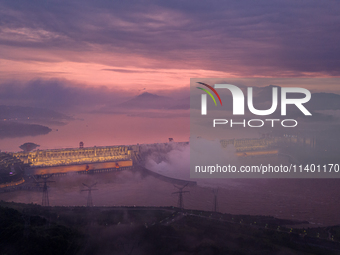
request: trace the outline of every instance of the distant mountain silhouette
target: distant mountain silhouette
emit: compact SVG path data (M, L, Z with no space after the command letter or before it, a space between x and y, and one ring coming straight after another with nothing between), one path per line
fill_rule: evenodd
M171 107L175 104L175 100L172 99L168 97L161 96L154 94L146 92L143 93L125 102L118 105L118 107L122 107L130 109L167 109Z
M340 108L340 95L332 93L312 93L312 98L306 105L307 108L313 110L339 110Z
M312 93L310 101L304 104L307 109L312 110L336 110L340 109L340 95L332 93L325 93ZM265 87L259 88L253 88L254 100L254 105L265 108L271 105L272 99L272 88L275 87L281 88L278 86L270 85ZM305 96L298 93L289 93L288 98L300 98ZM281 97L280 89L278 89L278 97L280 103Z
M278 88L278 93L279 99L281 95L279 87L280 86L271 85L259 88L256 87L254 88L253 89L254 98L258 99L256 101L256 102L271 101L272 99L272 91L274 87Z

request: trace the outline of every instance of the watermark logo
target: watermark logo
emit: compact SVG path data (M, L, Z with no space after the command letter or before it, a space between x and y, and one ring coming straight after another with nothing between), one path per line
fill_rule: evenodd
M286 115L286 109L288 104L292 104L296 106L304 115L313 115L302 105L308 102L311 98L311 94L309 90L303 88L285 87L281 88L281 115ZM228 84L215 84L214 87L218 89L227 89L231 92L233 100L233 115L245 115L245 99L243 91L238 87L234 85ZM266 110L259 110L254 108L253 101L253 88L248 86L247 91L247 102L248 108L250 112L256 115L262 116L269 115L275 112L277 108L278 104L278 88L273 86L272 91L272 104L270 108ZM207 115L207 98L206 94L202 94L201 99L201 115ZM306 95L304 98L299 98L289 99L286 95L290 93L298 93ZM198 83L206 86L212 90L216 94L219 99L222 107L222 102L219 95L213 87L204 83L198 82ZM205 92L210 95L216 105L216 101L212 94L208 90L198 87L197 87Z
M207 113L207 96L206 94L202 94L201 97L201 109L202 115L206 115ZM217 97L218 98L221 105L222 107L222 102L220 97L216 90L211 86L207 84L201 82L197 82L197 83L205 86L211 90ZM211 93L211 92L203 88L199 87L196 87L201 90L202 90L208 94L213 100L215 104L216 107L217 105L216 101L214 97Z
M255 108L253 101L253 87L247 87L247 102L248 110L253 114L259 116L266 116L272 114L277 110L279 98L279 91L280 89L281 116L287 116L287 105L294 105L306 116L310 116L312 115L303 104L307 103L311 98L311 94L309 90L303 88L293 87L272 87L271 107L269 109L261 110ZM197 82L198 84L203 85L209 89L209 90L199 87L197 88L207 93L201 95L201 115L207 115L207 94L211 97L217 107L217 103L211 91L217 96L222 107L222 101L219 94L217 93L216 89L227 89L231 92L233 103L233 109L232 111L233 115L245 115L245 96L242 90L238 86L230 84L215 84L214 87L202 82ZM235 122L235 120L217 119L213 119L213 128L217 125L224 125L230 122L230 126L239 125L253 127L262 127L266 122L271 123L271 126L274 127L274 122L279 121L283 127L295 127L299 123L294 119L286 119L281 121L280 119L267 119L263 120L259 119L251 119L246 122L245 118L242 122ZM289 94L300 95L299 98L288 98ZM287 122L294 123L288 126Z

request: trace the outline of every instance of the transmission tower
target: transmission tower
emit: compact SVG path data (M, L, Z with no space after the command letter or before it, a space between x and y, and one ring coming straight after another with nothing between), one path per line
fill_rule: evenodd
M178 200L177 207L181 209L184 209L183 194L186 193L191 193L188 191L183 191L183 189L190 183L185 184L183 187L179 187L175 185L173 186L176 187L179 191L171 193L174 194L178 194L179 198L178 196Z
M46 180L52 176L53 175L48 175L50 176L43 177L43 181L36 181L36 183L42 183L44 184L43 187L42 205L43 206L49 206L48 187L49 188L47 184L47 183L51 183L56 181L52 181Z
M212 190L214 195L214 198L213 211L216 212L218 211L218 202L217 200L218 188Z
M89 189L85 189L81 191L88 191L87 206L88 207L92 207L93 205L92 196L91 192L94 190L99 190L97 189L93 189L93 187L98 183L95 183L91 185L90 186L84 183L81 183Z

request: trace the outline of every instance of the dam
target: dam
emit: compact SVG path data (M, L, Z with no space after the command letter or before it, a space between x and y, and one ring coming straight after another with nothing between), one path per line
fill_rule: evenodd
M80 174L90 174L106 172L129 170L139 171L142 175L150 175L160 180L180 185L196 185L195 181L182 180L165 176L151 171L144 167L145 159L155 151L161 155L165 154L178 146L183 146L188 145L188 141L184 143L164 143L121 146L87 147L61 149L43 150L39 150L28 152L11 153L13 157L30 166L25 168L24 173L27 176L34 176L37 178L53 176L60 176L74 172ZM161 156L159 160L163 159Z
M316 149L316 140L314 137L310 137L294 135L290 135L284 134L286 135L274 137L254 138L234 139L220 140L220 143L223 148L226 148L232 146L234 147L236 156L240 157L249 156L255 156L274 155L279 153L279 147L281 146L285 147L290 146L298 146L303 148L307 148Z
M91 172L101 170L120 170L134 167L133 166L133 159L138 151L138 146L107 146L103 147L73 148L62 149L42 150L38 150L30 152L23 152L13 153L13 156L20 160L24 163L29 165L29 167L25 169L25 174L30 175L36 175L65 174L68 172Z
M13 156L19 159L23 162L30 165L32 167L47 167L63 165L69 165L100 162L117 161L132 160L133 153L137 152L138 146L106 146L104 147L74 148L62 149L42 150L38 150L30 152L23 152L13 153Z
M23 152L11 153L16 158L30 166L27 173L32 175L36 174L57 173L76 171L88 171L96 169L117 169L121 167L133 167L135 164L144 165L146 159L149 155L156 154L159 162L163 160L164 155L177 147L189 145L189 142L170 142L168 143L162 143L112 146L94 147L87 147L43 150L37 150L29 152ZM295 136L281 136L281 137L236 139L220 140L221 148L226 148L233 145L236 156L255 155L264 155L277 154L279 145L300 145L304 147L315 148L316 141L312 138L303 138ZM46 169L54 169L52 172Z
M25 175L45 176L43 175L62 175L70 172L87 173L91 173L103 171L120 171L126 169L132 169L137 166L144 167L145 161L149 156L153 156L153 159L159 163L166 160L165 155L172 150L189 145L189 142L170 142L163 143L128 145L93 147L86 147L58 149L42 150L37 150L29 152L22 152L12 153L13 157L30 166L25 169ZM250 156L277 155L279 152L279 146L286 145L295 146L299 145L304 147L315 148L316 142L314 138L304 138L296 136L288 136L284 135L279 137L250 138L242 139L236 139L220 140L221 148L226 148L233 146L235 155L239 157Z

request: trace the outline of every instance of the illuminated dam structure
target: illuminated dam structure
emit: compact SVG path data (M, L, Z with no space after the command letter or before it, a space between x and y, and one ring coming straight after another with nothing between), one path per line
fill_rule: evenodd
M25 163L29 164L33 167L43 167L50 166L69 165L100 162L115 161L123 161L132 159L132 155L135 151L132 146L108 146L106 147L100 147L78 148L61 149L43 150L38 150L31 152L23 152L13 153L13 155Z
M265 138L261 139L251 138L247 138L245 139L237 139L221 140L220 142L223 148L225 148L231 145L235 147L236 153L248 152L253 151L258 151L271 149L280 142L282 142L282 138Z
M265 155L278 154L279 150L276 148L280 145L292 145L313 148L315 148L316 144L316 139L311 137L303 137L295 135L285 135L280 137L260 138L231 139L225 140L220 140L221 145L224 149L231 145L234 146L237 156L250 156Z
M89 171L101 169L115 169L131 167L133 166L133 159L138 151L138 146L107 146L105 147L73 148L63 149L42 150L38 150L31 152L23 152L13 153L14 156L23 162L30 165L30 168L26 169L26 174L37 175L51 174L71 172Z
M19 152L11 154L31 167L25 169L25 174L33 175L65 174L68 172L90 173L102 171L113 171L118 170L131 169L136 165L144 167L146 158L150 155L153 155L154 159L158 162L165 160L164 156L173 149L177 149L182 146L188 146L188 142L177 143L177 142L135 145L110 146L100 147L76 148L42 150L38 150L30 152ZM279 137L253 138L221 140L221 147L226 148L230 146L234 147L236 155L240 157L249 156L274 155L279 153L278 147L283 145L308 147L315 148L316 140L313 138L300 137L295 135L286 135Z
M152 153L156 151L161 154L165 154L173 149L177 146L184 146L189 143L159 143L155 144L148 144L124 146L115 146L97 147L64 149L42 150L38 150L30 152L22 152L14 153L12 155L31 166L25 169L25 174L41 177L52 175L63 175L69 172L88 173L96 173L110 171L119 171L129 169L139 170L142 174L150 175L160 180L179 185L196 185L196 181L183 180L165 176L147 169L143 166L145 158Z

